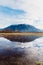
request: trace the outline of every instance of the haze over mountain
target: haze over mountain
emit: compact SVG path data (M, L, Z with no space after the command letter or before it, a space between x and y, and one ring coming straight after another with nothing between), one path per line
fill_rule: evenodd
M23 24L20 24L16 25L11 25L5 28L1 29L0 30L2 31L6 30L13 31L24 32L43 32L42 30L38 29L31 25Z

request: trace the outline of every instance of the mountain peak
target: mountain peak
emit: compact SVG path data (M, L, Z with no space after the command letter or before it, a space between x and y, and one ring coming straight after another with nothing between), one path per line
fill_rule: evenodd
M20 32L42 32L42 31L38 29L31 25L23 24L19 24L15 25L11 25L3 29L4 30L14 31L18 30Z

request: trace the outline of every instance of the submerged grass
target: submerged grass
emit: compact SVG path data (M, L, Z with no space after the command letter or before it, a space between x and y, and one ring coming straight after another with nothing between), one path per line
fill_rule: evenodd
M40 62L36 61L38 62L35 62L36 65L40 65Z

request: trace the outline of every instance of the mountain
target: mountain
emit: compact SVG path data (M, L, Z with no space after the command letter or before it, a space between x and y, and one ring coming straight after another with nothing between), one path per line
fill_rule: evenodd
M16 25L11 25L1 30L4 30L2 31L7 30L5 31L9 30L7 31L12 31L15 32L13 31L24 32L42 32L42 30L38 29L31 25L23 24L20 24Z

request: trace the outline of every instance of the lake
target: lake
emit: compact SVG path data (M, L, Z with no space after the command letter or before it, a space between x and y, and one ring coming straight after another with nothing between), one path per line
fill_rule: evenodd
M0 64L3 65L36 65L36 62L40 62L40 65L43 65L43 37L36 38L35 40L28 42L22 42L10 41L10 40L3 37L0 37Z

